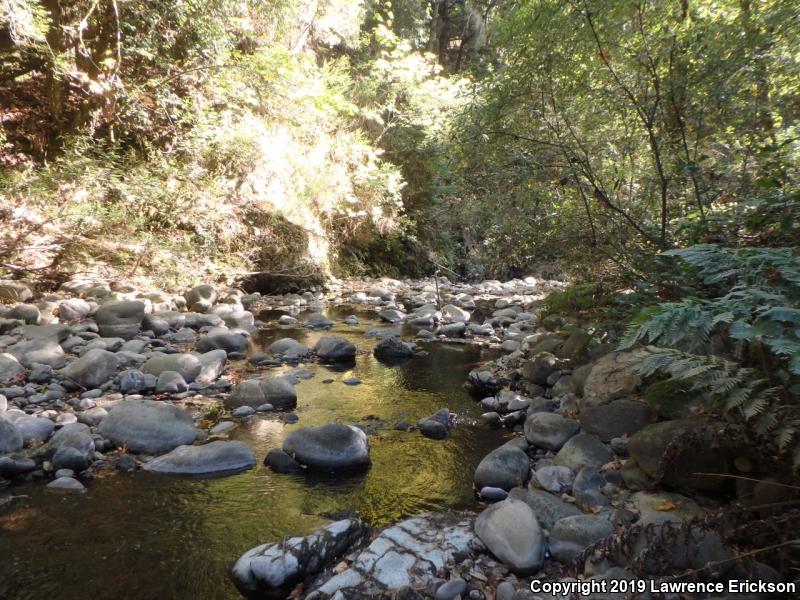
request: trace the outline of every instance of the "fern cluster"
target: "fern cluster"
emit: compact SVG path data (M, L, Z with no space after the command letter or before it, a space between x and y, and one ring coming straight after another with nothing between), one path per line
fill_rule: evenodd
M770 434L779 451L793 450L795 465L800 467L800 406L780 401L800 392L797 376L800 372L800 258L796 250L788 248L756 248L734 249L707 244L665 252L664 255L679 258L690 265L698 280L694 295L677 302L664 303L644 309L631 323L620 344L622 348L630 348L639 344L651 344L632 352L630 367L644 377L666 376L686 386L686 391L695 394L716 408L741 415L761 435ZM770 358L760 363L761 372L740 365L747 350L755 350L757 356ZM767 379L767 371L771 381L781 381L784 387L773 387Z
M639 342L677 348L695 353L709 343L711 334L716 331L735 341L739 355L748 343L760 343L780 360L785 360L788 371L796 375L800 374L800 309L796 308L800 301L800 257L792 248L767 249L763 248L731 249L708 244L668 252L664 255L679 257L696 268L704 285L716 285L728 282L732 285L725 294L710 298L691 297L678 302L663 303L646 309L633 320L621 342L622 348L628 348Z
M779 405L778 389L770 386L768 381L752 369L743 368L737 363L718 356L701 356L670 348L647 346L631 353L627 360L628 366L642 377L647 378L657 375L668 376L685 384L687 392L696 393L700 399L725 411L736 411L747 421L754 424L756 432L761 435L771 433L780 451L785 451L796 438L800 424L800 415L793 414L790 407ZM795 460L800 464L800 447L795 453Z

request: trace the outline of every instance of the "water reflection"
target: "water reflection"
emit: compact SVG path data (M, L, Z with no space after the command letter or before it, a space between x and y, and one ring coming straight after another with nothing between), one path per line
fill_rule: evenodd
M427 358L413 358L393 367L379 362L370 354L376 340L364 340L363 332L378 324L369 313L358 313L360 326L337 324L332 332L313 332L300 328L277 328L259 335L260 346L283 337L292 337L311 347L323 335L344 335L362 350L353 364L341 369L320 365L305 365L315 376L298 384L298 424L286 425L275 417L257 417L233 431L232 437L250 444L260 463L250 471L224 479L188 480L141 473L114 476L92 482L85 497L54 496L44 493L42 484L15 486L11 492L31 496L0 518L0 599L26 600L92 598L96 600L234 599L239 597L226 575L232 561L249 547L287 535L308 532L324 523L324 515L355 510L378 526L421 511L473 505L471 478L477 462L500 442L500 433L479 426L459 425L447 441L428 440L417 433L393 430L398 421L413 422L445 406L461 415L478 416L479 408L461 387L470 368L482 359L479 348L430 344ZM294 429L333 421L355 423L375 432L370 436L372 468L364 474L333 477L276 474L260 464L269 449L281 445L286 434ZM353 312L345 308L328 314L335 321ZM341 381L356 376L364 383L351 387ZM279 367L271 372L286 372L292 367Z

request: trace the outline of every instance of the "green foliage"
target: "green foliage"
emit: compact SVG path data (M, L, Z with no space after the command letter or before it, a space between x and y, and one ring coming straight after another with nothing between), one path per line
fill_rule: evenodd
M692 382L676 378L671 378L650 383L643 394L646 402L658 410L660 414L670 418L678 418L683 416L690 403L698 397L690 390Z
M657 344L696 352L709 344L712 331L726 335L737 343L739 356L743 353L745 344L761 344L781 360L785 360L790 373L800 376L800 310L795 308L800 300L800 255L792 248L754 248L730 249L710 244L663 252L665 256L678 257L696 269L698 279L708 295L714 296L714 290L720 286L728 291L723 295L711 298L693 297L644 309L633 321L620 345L627 348L639 342Z
M728 248L708 244L663 252L665 256L678 258L691 267L683 276L682 290L692 290L692 296L646 308L632 321L620 345L629 348L639 343L659 344L634 352L631 366L644 377L669 376L668 381L655 384L646 393L655 398L669 401L669 395L674 392L677 403L681 394L699 393L714 406L724 411L740 413L762 435L769 433L780 451L787 450L793 442L800 419L800 410L795 402L783 403L797 391L797 377L800 373L800 311L797 307L800 296L800 262L796 250L789 248ZM800 448L794 447L795 458L800 460Z
M603 302L600 290L596 284L572 284L563 290L550 293L544 301L542 308L541 315L546 316L550 314L579 314L589 310L598 309Z
M781 403L779 391L752 369L743 369L740 364L715 356L700 356L673 349L648 346L632 353L627 365L640 375L647 378L658 375L672 377L661 386L677 386L685 394L697 394L708 402L709 406L714 406L726 412L735 412L754 425L756 432L762 435L769 434L780 451L792 450L796 465L800 466L800 440L796 434L800 425L800 410L795 404L787 405Z

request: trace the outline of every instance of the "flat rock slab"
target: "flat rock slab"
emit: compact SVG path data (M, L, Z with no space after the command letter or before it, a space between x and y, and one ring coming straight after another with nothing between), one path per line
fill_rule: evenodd
M152 454L162 454L170 451L179 446L190 444L196 439L197 433L191 416L186 412L170 404L147 400L128 400L115 405L103 420L98 428L99 433L119 446L126 445L130 451Z
M246 470L255 465L255 457L251 449L244 443L237 441L215 441L201 446L187 445L179 446L170 452L144 464L143 469L148 471L166 474L181 475L211 475L232 474Z
M293 585L322 570L326 565L337 559L366 534L367 528L362 522L356 519L345 519L330 524L305 537L294 537L274 543L260 545L248 551L237 560L232 570L231 576L239 591L248 598L286 598Z
M409 586L419 589L425 589L447 565L453 564L455 555L466 555L475 538L471 520L440 514L429 514L418 516L401 522L384 530L357 556L348 569L334 576L317 589L325 598L340 592L346 597L380 597L383 592Z

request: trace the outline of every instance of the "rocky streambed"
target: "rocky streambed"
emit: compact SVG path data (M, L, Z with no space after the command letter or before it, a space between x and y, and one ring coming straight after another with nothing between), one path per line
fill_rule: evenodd
M199 286L179 295L143 292L98 282L69 282L56 294L37 296L19 282L0 282L0 410L0 553L0 598L237 598L240 592L251 597L364 598L531 598L530 579L659 577L693 570L701 580L724 576L781 580L770 565L734 560L734 549L697 519L717 506L730 481L697 476L697 472L757 474L758 466L727 447L714 422L642 402L640 379L626 367L625 357L565 317L538 315L540 300L561 282L532 279L471 285L429 281L338 282L325 291L270 296ZM762 483L736 490L741 501L781 500L786 488ZM653 489L655 478L672 488Z

